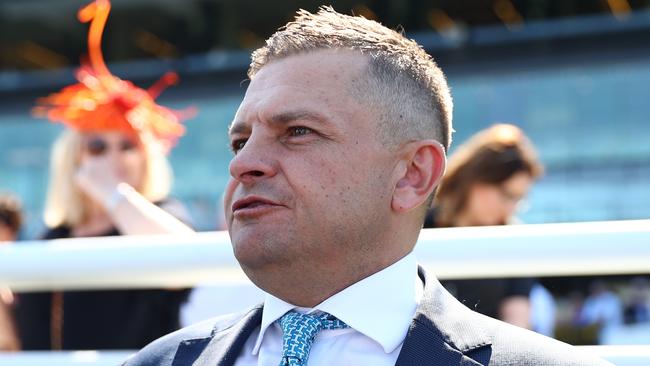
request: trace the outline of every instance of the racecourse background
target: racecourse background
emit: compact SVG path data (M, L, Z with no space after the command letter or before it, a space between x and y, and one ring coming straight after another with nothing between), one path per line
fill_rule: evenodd
M647 96L650 83L650 52L646 41L650 35L650 5L632 1L629 13L612 12L613 8L576 1L548 1L536 8L531 0L514 3L522 19L517 23L498 16L497 10L475 1L464 5L441 1L425 5L414 1L398 6L394 0L385 4L334 2L335 8L348 9L395 25L400 24L437 59L449 77L455 102L454 121L456 142L461 142L476 131L498 121L515 123L523 128L539 149L548 173L533 190L527 210L521 214L523 221L533 223L650 218L650 152ZM238 2L182 2L116 1L103 47L112 71L145 87L169 68L181 73L181 84L162 95L161 103L177 107L193 105L201 112L187 124L188 132L170 157L176 176L174 194L189 206L199 230L213 230L219 226L219 197L228 176L227 165L230 157L225 132L244 91L249 47L254 45L283 20L281 12L293 12L294 4L276 3L262 19L257 12L271 5L260 5L256 12L244 11ZM29 116L35 99L73 81L73 68L84 49L83 28L72 16L83 1L3 1L0 6L2 56L0 68L0 189L16 192L23 199L30 219L22 238L31 239L42 231L40 216L45 193L49 147L60 128ZM234 24L206 25L210 4L217 8L210 11L235 17ZM133 24L127 21L145 9L159 17ZM175 53L156 53L148 48L167 44ZM204 33L212 31L220 35L209 43ZM440 24L441 12L449 16L451 23ZM257 38L243 39L240 34L257 34ZM306 2L297 5L310 9L317 5ZM157 37L143 38L142 31ZM422 21L419 12L430 15Z

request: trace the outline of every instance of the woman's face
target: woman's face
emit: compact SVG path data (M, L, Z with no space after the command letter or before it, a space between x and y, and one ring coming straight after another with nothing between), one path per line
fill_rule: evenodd
M101 176L127 183L136 189L140 189L143 183L146 165L145 153L142 144L136 137L122 132L114 131L108 132L90 132L82 134L82 149L80 165L94 165L97 169L105 170Z
M477 183L473 185L469 192L466 206L463 215L469 223L474 226L501 225L509 223L515 214L520 202L526 198L529 190L533 183L533 179L527 172L518 172L500 184L495 184Z

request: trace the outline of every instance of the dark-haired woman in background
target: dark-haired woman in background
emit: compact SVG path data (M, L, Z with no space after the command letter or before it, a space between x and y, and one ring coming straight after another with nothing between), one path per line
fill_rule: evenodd
M476 134L457 148L456 152L450 156L446 173L441 184L432 208L427 215L424 228L502 225L511 224L516 221L515 214L535 180L542 175L543 170L532 144L517 126L506 124L497 124ZM529 294L535 282L531 279L491 279L487 280L464 280L442 281L444 286L467 306L479 312L525 328L530 328L530 307Z

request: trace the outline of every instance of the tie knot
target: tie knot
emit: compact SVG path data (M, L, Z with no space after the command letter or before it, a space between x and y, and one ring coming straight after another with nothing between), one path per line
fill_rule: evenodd
M283 351L282 360L279 366L306 366L311 346L318 332L323 329L339 329L349 327L345 323L333 316L327 313L313 314L304 314L293 311L289 311L278 321L283 331Z

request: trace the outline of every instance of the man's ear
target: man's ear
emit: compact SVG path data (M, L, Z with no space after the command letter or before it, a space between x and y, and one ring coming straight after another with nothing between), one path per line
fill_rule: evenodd
M434 140L421 140L407 144L402 150L402 160L398 166L397 175L398 173L397 182L393 194L391 205L393 210L400 212L405 212L413 209L425 203L436 187L439 183L445 170L446 162L445 150L441 144Z

